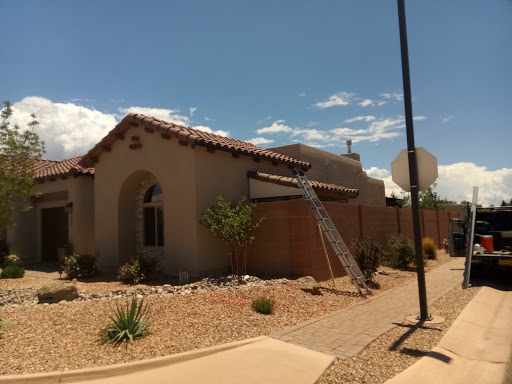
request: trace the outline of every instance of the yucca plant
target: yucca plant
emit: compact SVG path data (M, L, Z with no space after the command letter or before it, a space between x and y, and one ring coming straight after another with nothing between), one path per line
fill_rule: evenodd
M148 333L148 324L146 320L146 316L148 309L148 303L144 304L144 300L138 301L135 297L131 299L131 304L127 301L126 306L126 310L122 305L118 303L114 312L110 317L112 323L105 330L106 336L109 341L117 345L123 342L132 342L137 339L145 337Z

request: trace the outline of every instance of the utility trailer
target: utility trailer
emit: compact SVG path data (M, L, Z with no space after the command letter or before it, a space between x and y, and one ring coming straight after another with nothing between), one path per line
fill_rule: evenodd
M472 265L486 265L491 267L504 268L512 268L512 207L503 207L477 208L474 229ZM451 256L465 256L466 248L468 244L469 222L469 203L465 220L457 219L452 219L450 225L449 247Z

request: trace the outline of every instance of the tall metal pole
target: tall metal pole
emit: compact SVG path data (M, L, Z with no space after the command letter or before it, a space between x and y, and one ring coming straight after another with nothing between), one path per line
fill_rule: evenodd
M424 268L421 229L419 202L418 194L419 190L416 150L414 138L412 103L408 51L407 32L404 0L397 0L398 8L401 54L404 95L405 116L406 126L408 155L411 196L414 236L419 293L420 311L419 320L429 320L426 289Z

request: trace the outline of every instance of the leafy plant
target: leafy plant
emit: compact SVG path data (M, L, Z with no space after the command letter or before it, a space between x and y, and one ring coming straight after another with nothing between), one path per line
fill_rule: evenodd
M427 259L437 259L437 250L433 239L427 237L422 239L422 246L424 254L426 255Z
M25 272L24 268L18 265L14 264L10 264L3 268L1 273L0 278L4 279L15 278L21 278L23 277Z
M13 264L17 265L21 267L24 267L24 265L20 257L14 254L10 254L3 257L3 266L4 268L9 265Z
M120 267L118 272L120 280L125 283L130 284L138 284L150 280L154 274L158 263L156 259L152 257L146 256L138 256L131 259Z
M148 303L144 304L144 300L139 301L134 297L131 301L131 305L127 300L126 305L126 310L122 305L118 303L114 312L110 317L112 323L104 329L107 340L117 345L123 342L132 342L137 339L145 337L148 333L148 324L146 320L146 315L148 311Z
M389 237L388 244L392 251L392 252L388 257L386 261L387 265L393 268L406 269L411 263L415 263L415 251L413 242L403 234L400 234Z
M365 278L370 281L377 270L381 263L383 252L381 244L371 237L362 239L356 238L353 241L353 250L355 259Z
M209 209L202 216L201 223L209 229L216 237L225 242L230 251L231 271L240 279L246 272L246 246L254 241L254 237L250 234L261 225L263 218L255 221L253 219L255 205L247 203L245 196L241 197L238 203L234 205L227 201L220 195L217 199L217 205Z
M259 297L261 298L253 299L253 300L251 304L251 307L255 312L267 315L273 314L274 310L274 306L275 302L271 299L266 297Z
M96 273L96 256L91 254L74 254L69 256L66 256L64 260L63 269L69 279L78 278L88 278L94 276Z
M13 218L15 213L19 211L25 211L31 209L31 197L34 193L33 189L34 179L34 162L44 154L44 142L40 140L38 135L32 130L39 124L35 119L35 114L31 115L33 120L28 125L28 130L22 130L17 124L11 125L9 120L13 113L10 103L5 100L4 107L1 112L0 131L0 233L2 233L9 227L13 225Z

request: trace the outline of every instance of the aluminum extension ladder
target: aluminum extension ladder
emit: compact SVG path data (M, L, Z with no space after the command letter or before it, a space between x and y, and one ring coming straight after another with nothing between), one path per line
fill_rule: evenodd
M367 294L372 295L372 291L368 288L366 280L363 274L342 238L321 202L303 171L298 171L294 169L293 172L297 179L299 188L301 189L304 197L308 201L313 212L323 232L330 243L333 249L344 268L351 279L353 284L361 295Z

